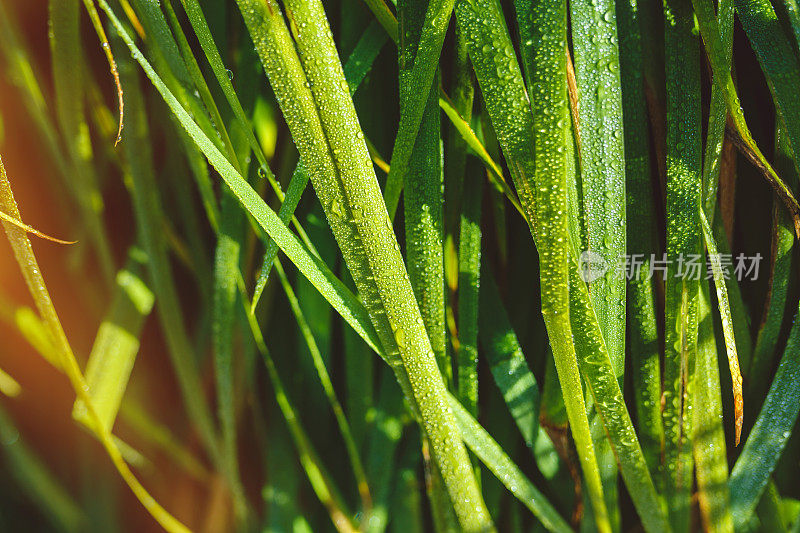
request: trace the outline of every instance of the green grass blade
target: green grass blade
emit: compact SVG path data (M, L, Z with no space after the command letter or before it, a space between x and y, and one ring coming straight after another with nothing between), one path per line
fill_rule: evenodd
M55 531L76 532L85 529L87 519L82 510L65 487L60 484L42 461L26 445L10 417L4 410L0 410L0 439L4 444L2 452L5 471L15 478L23 492L42 509Z
M236 313L237 287L236 281L239 269L243 221L237 200L230 191L223 191L221 201L221 216L214 262L212 320L212 342L214 358L214 371L217 402L217 414L220 426L220 458L221 468L227 479L234 494L235 513L238 519L243 520L247 512L246 506L239 480L239 467L237 457L237 438L234 371L234 334Z
M703 165L703 207L706 217L710 220L714 220L718 184L722 151L725 135L725 127L727 115L727 110L725 98L725 87L726 81L724 73L730 72L731 68L734 11L733 0L725 0L719 3L717 17L719 23L721 54L719 58L719 74L713 73L712 90L708 122L708 126Z
M644 89L643 53L640 15L636 0L617 1L617 20L620 36L620 74L622 85L626 175L627 219L637 221L627 227L627 254L642 261L641 272L649 272L651 255L656 252L657 233L649 142L648 120ZM660 406L661 388L661 372L654 281L638 274L628 281L628 303L629 345L638 434L651 475L655 476L660 466L664 437Z
M199 3L197 0L181 0L184 10L197 37L201 47L222 90L224 95L243 131L251 148L262 168L268 169L268 165L261 146L256 139L251 125L233 86L232 81L229 77L228 70L225 66Z
M485 166L488 171L487 176L490 182L497 191L507 197L523 217L524 212L514 192L508 184L499 165L494 160L470 126L442 91L438 104L450 120L460 137L458 144L466 143L461 149L469 147ZM455 183L456 187L463 187L463 184ZM451 140L451 146L457 141Z
M593 317L587 286L580 277L576 262L572 259L570 271L570 316L575 346L582 375L590 391L616 458L624 481L645 529L653 532L670 530L646 463L622 395L622 391L616 377L597 322Z
M500 390L508 408L527 446L532 449L538 431L539 397L539 388L535 378L529 367L501 300L498 288L486 265L483 265L480 292L479 333L482 346L496 384Z
M800 410L800 405L795 401L800 391L800 362L796 356L800 347L800 321L795 315L794 323L780 363L766 398L754 426L747 437L744 447L731 472L729 485L734 526L738 529L744 527L750 519L773 472L791 434Z
M710 227L705 216L702 211L700 215L703 230L705 243L708 250L709 258L712 267L714 282L716 289L718 305L721 317L728 361L732 379L732 385L734 400L735 432L735 445L738 446L740 440L743 422L743 392L742 379L737 352L733 323L725 280L725 273L721 264L720 255L717 250Z
M338 427L344 441L347 452L358 486L365 512L368 512L371 505L371 496L364 468L348 422L337 396L324 361L298 300L279 261L275 259L275 267L299 328L311 354L314 365L328 401L336 419Z
M672 528L679 532L689 527L689 509L693 470L691 448L688 438L691 433L692 378L697 341L697 303L699 284L689 273L678 277L679 260L685 262L700 255L702 243L702 231L699 219L701 196L700 56L698 38L693 35L693 18L690 7L679 0L664 3L665 27L667 107L667 166L666 199L667 239L666 258L668 262L665 283L665 324L664 401L663 420L665 435L665 492Z
M506 453L455 398L451 396L450 403L468 446L504 485L531 511L547 530L555 532L567 532L572 530L569 526L547 500L545 496L528 480L511 460Z
M356 531L351 520L351 514L347 509L331 477L326 471L322 465L318 455L301 423L297 413L288 396L273 359L264 341L263 336L254 316L245 307L245 314L258 350L266 366L278 405L289 429L303 467L315 493L328 512L332 521L338 530L343 533ZM246 294L241 277L238 282L240 294Z
M789 282L792 272L794 236L791 218L776 202L773 209L772 256L771 284L769 291L769 303L764 317L759 327L752 358L748 372L748 397L758 401L765 395L769 381L768 376L776 358L779 338L786 315ZM776 155L775 166L793 190L798 190L798 176L793 157L784 128L779 125L776 129Z
M420 312L440 370L444 376L448 375L449 362L446 355L444 273L443 252L443 185L440 112L438 105L438 82L431 88L405 178L405 198L404 202L406 249L408 273L415 296L420 305ZM411 79L425 12L425 3L417 1L400 1L398 8L403 34L401 39L400 70L401 116L405 111L407 99L414 97Z
M532 17L534 48L531 55L533 84L531 88L533 113L500 7L496 0L460 0L456 7L457 20L467 37L469 54L491 119L539 251L542 294L542 311L553 348L553 353L567 411L599 530L610 531L594 449L591 439L583 393L574 347L570 341L572 334L569 318L569 287L566 203L566 155L564 148L568 140L567 87L557 80L566 80L566 3L556 0L516 12L518 18ZM502 28L491 33L488 28Z
M571 1L572 41L579 98L578 103L578 117L581 134L581 187L588 239L588 250L597 254L609 264L617 264L626 252L626 222L625 163L623 129L623 115L616 19L613 0L590 1L586 0ZM621 380L624 371L625 339L625 278L614 275L612 268L605 276L600 277L591 283L591 298L616 375Z
M385 530L389 518L389 507L393 478L392 472L384 466L395 460L396 453L403 433L403 423L401 419L404 407L401 391L390 382L393 378L386 369L382 374L377 401L373 407L374 417L368 446L367 473L373 488L374 505L370 518L364 522L366 531L370 533L378 533Z
M155 297L143 279L143 266L141 262L144 258L140 250L133 249L129 255L129 259L125 269L119 271L116 277L116 285L111 306L105 319L100 326L86 366L86 379L90 389L89 393L93 399L96 412L109 433L113 428L139 347L139 335L144 322L151 312ZM84 402L77 400L73 409L73 417L91 428L91 421Z
M707 285L702 285L699 303L699 335L695 374L695 396L694 400L693 441L698 491L698 498L704 529L711 532L733 532L733 522L730 510L728 486L728 466L726 456L726 447L722 416L721 388L717 358L717 350Z
M388 213L392 219L397 207L407 171L426 105L428 95L433 85L435 74L438 66L439 58L455 0L434 0L429 3L425 16L413 65L408 77L408 88L404 102L397 134L392 151L390 172L386 184L384 194Z
M465 187L463 196L459 248L458 317L458 340L459 346L456 356L457 360L458 398L472 416L477 416L478 410L478 331L481 252L481 225L482 179L468 171L464 183Z
M97 255L101 271L109 287L113 282L115 269L107 236L102 221L103 201L92 166L92 147L84 108L85 94L83 76L75 75L75 66L85 62L81 47L80 32L80 5L78 0L49 1L49 21L56 109L62 136L66 142L67 152L73 171L70 178L76 191L75 199Z

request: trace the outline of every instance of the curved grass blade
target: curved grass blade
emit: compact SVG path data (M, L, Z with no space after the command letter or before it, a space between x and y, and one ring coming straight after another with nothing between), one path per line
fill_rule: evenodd
M733 522L730 511L728 486L728 469L725 438L722 420L722 413L720 380L717 359L717 350L707 285L703 284L698 305L699 335L695 374L695 395L694 399L693 442L698 490L698 498L704 529L711 532L733 532Z
M796 87L800 86L800 70L797 63L797 59L772 7L768 0L734 0L739 19L757 56L768 82L778 114L786 130L793 154L800 153L800 103L796 97ZM732 118L737 119L736 114L731 109ZM737 122L737 129L742 132Z
M793 87L800 85L800 72L788 41L783 34L774 11L767 0L734 0L739 17L767 78L779 116L786 127L792 150L797 154L800 146L800 104L794 96ZM697 0L692 1L715 77L720 76L719 83L724 85L727 108L737 131L748 151L750 159L758 166L789 211L794 221L796 234L800 237L800 208L791 191L780 178L754 142L745 121L728 65L717 22L711 4Z
M665 284L665 330L664 397L663 421L665 434L665 493L671 526L676 532L689 528L689 512L693 465L690 442L693 370L697 343L697 302L699 287L698 276L685 269L689 261L699 262L702 243L702 229L699 220L701 197L700 55L698 38L693 35L693 16L689 5L680 1L666 1L664 5L665 29L667 104L666 166L667 266Z
M386 40L385 35L378 27L371 25L362 36L344 66L343 70L352 97L368 72ZM309 179L308 171L301 161L295 169L278 213L281 220L286 224L291 218L298 205ZM253 293L251 309L254 310L266 286L271 269L279 247L270 239L267 243L261 270Z
M569 287L566 203L566 156L564 149L568 136L566 83L557 82L566 78L566 3L558 0L549 1L517 11L517 18L532 17L533 43L531 72L534 98L531 106L499 4L496 0L460 0L456 7L457 20L467 38L469 54L494 128L513 178L533 236L540 253L540 272L542 292L542 312L553 349L553 353L565 404L599 531L610 531L594 449L590 434L585 403L574 347L570 341L572 334L569 318ZM488 28L501 29L491 33Z
M704 213L701 211L700 215L706 247L707 247L717 294L718 305L721 317L728 361L732 379L732 385L734 400L735 426L735 446L739 445L743 423L743 395L742 376L740 371L733 325L725 280L725 276L710 227Z
M112 431L139 347L139 335L144 322L151 312L154 301L154 295L142 278L143 270L142 261L146 259L140 250L135 249L130 252L126 267L117 274L114 295L108 314L100 326L86 366L86 380L90 388L89 394L93 399L95 410L107 431ZM72 416L90 429L93 422L90 418L85 404L80 399L75 402Z
M123 92L118 71L111 49L110 45L101 21L94 0L83 0L84 6L89 16L96 34L100 42L106 58L116 89L118 101L118 111L119 115L118 120L119 124L115 142L115 146L120 142L124 124L124 103Z
M517 498L524 504L549 531L566 533L572 530L566 522L539 491L522 473L505 452L455 398L450 396L450 404L460 427L466 443L475 454L509 490Z
M116 442L110 432L106 430L93 406L93 401L89 393L89 388L79 368L54 307L26 233L7 223L2 223L14 251L18 264L52 342L61 367L66 374L75 393L86 405L92 421L92 428L123 479L148 512L169 532L188 532L187 528L179 522L154 500L133 474L121 454ZM4 167L0 158L0 209L17 219L21 219Z

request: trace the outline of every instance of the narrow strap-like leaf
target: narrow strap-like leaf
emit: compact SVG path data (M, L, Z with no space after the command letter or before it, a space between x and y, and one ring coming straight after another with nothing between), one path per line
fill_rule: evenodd
M139 334L145 319L150 314L154 301L154 295L142 278L143 270L141 250L133 249L125 269L118 271L113 300L106 317L100 326L86 366L86 377L97 413L108 431L112 430L130 375L139 347ZM91 427L91 422L85 404L78 399L73 409L73 417Z
M542 494L522 473L503 450L455 398L451 396L450 403L468 446L492 472L534 515L550 531L567 532L572 530Z
M599 530L610 531L593 443L591 439L584 397L569 322L569 288L566 198L566 144L569 138L566 80L566 2L555 0L527 6L525 11L517 10L518 19L531 18L533 48L530 56L533 87L529 89L534 98L529 99L499 3L495 0L459 0L456 6L457 20L467 37L469 54L491 119L540 254L540 272L542 292L542 312L553 349L553 354L573 435Z
M688 266L692 260L701 268L702 234L699 217L701 202L700 41L693 33L693 15L688 4L679 0L664 2L667 100L666 209L667 225L665 297L665 345L663 409L663 420L665 435L665 494L672 528L678 532L689 528L689 512L693 465L689 437L691 433L691 410L694 359L697 345L697 320L698 276Z
M728 486L728 465L726 457L726 444L722 419L721 389L717 357L717 348L710 306L708 285L702 285L699 303L699 335L695 374L695 396L694 400L693 441L698 489L698 499L704 527L709 532L733 532L733 522L730 511Z
M627 226L627 252L632 265L641 263L639 270L630 276L627 287L629 342L628 351L630 355L638 434L651 475L655 476L660 466L664 437L660 406L661 390L661 368L658 335L656 299L653 280L646 276L657 248L657 232L654 199L654 184L650 159L649 136L644 83L644 62L649 60L644 58L639 8L635 0L617 1L617 22L619 30L620 62L624 127L627 219L637 221Z

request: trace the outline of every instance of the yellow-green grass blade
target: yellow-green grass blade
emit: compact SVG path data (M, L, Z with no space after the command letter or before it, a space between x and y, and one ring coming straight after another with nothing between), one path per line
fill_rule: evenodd
M680 1L667 1L664 5L666 63L667 126L666 141L666 227L667 233L666 254L667 266L665 284L665 346L663 408L665 447L664 489L671 526L676 532L689 528L690 497L693 468L690 438L694 359L697 346L697 302L699 287L697 277L687 270L679 272L678 268L694 258L696 263L702 251L702 231L699 218L701 202L700 49L699 39L694 32L694 18L689 5Z
M730 509L728 486L728 468L725 436L722 421L722 411L721 388L717 356L717 348L710 305L708 285L702 284L698 308L699 334L697 356L695 368L695 389L693 431L693 443L696 468L698 502L703 522L704 529L710 532L733 532L733 522Z
M706 248L708 249L709 258L712 268L718 303L731 376L734 401L735 431L735 445L738 446L741 436L743 421L743 390L742 379L736 347L736 343L733 323L725 280L726 275L721 264L720 255L717 250L711 230L705 215L701 211L701 220Z
M112 431L130 376L139 347L139 335L144 322L151 312L154 301L154 295L142 278L144 269L142 263L146 258L140 250L134 249L130 252L126 267L117 273L115 290L110 309L100 326L86 366L86 379L90 388L89 393L93 399L96 411L107 431ZM80 399L74 404L73 417L91 429L92 422L85 405Z
M88 385L83 377L50 296L26 233L10 223L3 221L3 225L21 271L53 346L59 365L65 372L75 393L86 405L93 423L92 427L121 476L140 502L162 527L171 532L184 532L189 530L178 521L154 500L133 474L123 458L119 448L110 432L106 430L94 408ZM19 220L22 220L4 167L0 159L0 210Z

